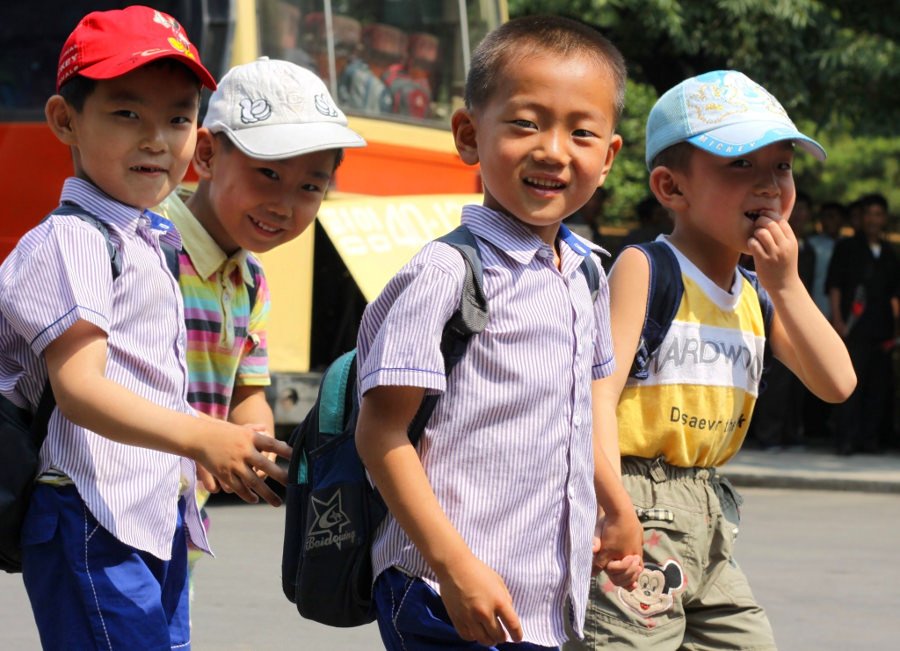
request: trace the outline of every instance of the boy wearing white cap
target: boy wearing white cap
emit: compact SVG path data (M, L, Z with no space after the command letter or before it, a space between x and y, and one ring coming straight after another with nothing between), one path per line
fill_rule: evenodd
M796 194L791 168L796 146L823 160L826 152L814 141L798 131L774 96L737 71L715 71L686 80L661 96L648 117L646 158L653 194L676 216L672 234L658 238L674 257L683 290L670 326L648 359L636 354L657 324L647 320L648 306L662 285L645 249L625 248L610 274L611 319L616 358L616 372L600 381L595 414L604 421L603 444L610 459L621 457L622 478L644 527L644 569L635 590L615 589L605 572L593 578L585 640L567 649L775 649L772 629L733 556L741 498L717 469L740 450L758 393L765 345L820 398L833 403L845 400L855 387L855 375L842 340L817 309L797 275L798 243L787 222ZM737 270L741 253L754 257L757 278ZM775 308L766 327L762 300Z
M251 253L266 252L299 236L314 220L345 148L365 146L364 139L347 127L346 117L336 106L322 80L313 73L290 62L265 58L229 70L211 97L193 158L193 166L200 179L196 191L183 202L174 192L158 209L178 227L184 245L178 256L178 280L184 298L189 378L188 400L194 408L210 416L240 424L254 424L271 433L275 426L272 411L264 397L264 387L270 383L267 361L266 321L269 310L269 295L262 267ZM200 554L192 551L192 564ZM200 504L209 496L203 490Z

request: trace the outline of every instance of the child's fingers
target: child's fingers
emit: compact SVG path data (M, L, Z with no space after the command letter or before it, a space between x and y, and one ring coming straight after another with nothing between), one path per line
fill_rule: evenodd
M501 630L502 637L496 643L506 641L506 633L508 633L510 639L514 642L521 642L523 638L523 632L519 618L511 603L501 605L497 610L497 616L504 632Z
M200 464L196 463L197 479L206 490L211 493L215 493L219 492L220 488L219 484L213 475L204 467Z

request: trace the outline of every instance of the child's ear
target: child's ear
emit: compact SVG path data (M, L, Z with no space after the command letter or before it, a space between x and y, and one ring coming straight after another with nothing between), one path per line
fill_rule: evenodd
M665 166L657 166L651 172L649 182L651 190L663 206L673 211L677 212L686 207L687 203L679 185L679 178L673 170Z
M212 170L213 160L217 152L218 146L214 135L206 128L199 128L197 134L197 140L194 155L192 161L194 169L200 179L210 180L212 174Z
M464 163L468 165L474 165L478 163L479 159L477 149L477 141L476 126L473 117L469 111L465 108L456 110L451 119L451 125L455 144L459 154Z
M62 96L58 95L53 95L48 100L45 106L45 117L48 125L55 136L64 144L69 146L73 146L77 144L77 140L75 132L72 126L72 120L74 112L74 108L66 102Z

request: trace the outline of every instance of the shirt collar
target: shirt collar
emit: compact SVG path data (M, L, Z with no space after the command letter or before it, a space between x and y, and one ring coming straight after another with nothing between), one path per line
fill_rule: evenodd
M180 250L181 239L173 224L168 219L149 210L144 210L121 203L103 192L91 182L75 177L71 177L65 180L61 195L61 201L76 204L122 235L134 236L142 224L159 234L160 240Z
M549 246L520 221L504 213L479 205L464 205L462 212L462 222L476 235L492 244L518 263L528 266L539 251L552 252ZM572 232L565 224L560 224L557 240L559 244L563 273L571 272L581 264L584 258L592 253L608 255L604 249Z
M230 269L238 268L243 283L253 287L255 281L247 260L248 252L242 248L230 256L225 253L177 194L173 192L157 208L174 223L180 233L183 246L199 276L207 280L220 270L230 277Z

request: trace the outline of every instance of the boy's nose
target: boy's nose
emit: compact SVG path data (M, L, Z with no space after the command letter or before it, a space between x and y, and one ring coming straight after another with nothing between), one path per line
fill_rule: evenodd
M151 126L146 129L143 135L141 143L141 147L152 151L163 151L166 147L166 142L161 129Z
M780 194L781 190L778 181L777 176L775 172L761 172L757 180L756 187L756 191L761 194L765 194L771 196L776 196Z
M539 161L553 163L563 162L566 156L564 142L562 136L555 130L548 130L543 133L540 142L540 146L534 153L534 158Z

